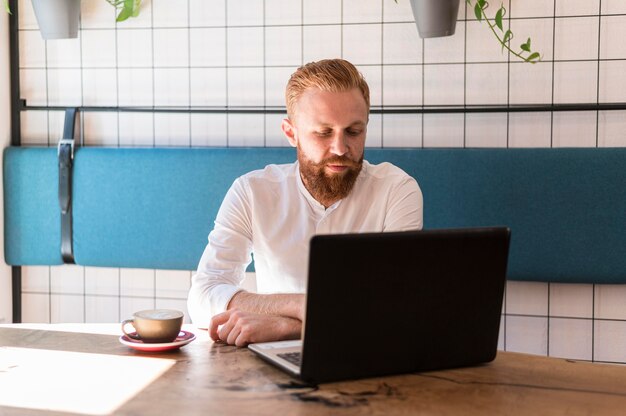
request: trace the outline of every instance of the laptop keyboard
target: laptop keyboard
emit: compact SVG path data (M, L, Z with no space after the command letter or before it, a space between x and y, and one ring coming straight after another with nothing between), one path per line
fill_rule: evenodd
M291 352L287 353L283 353L277 354L277 356L299 367L300 367L301 363L301 352Z

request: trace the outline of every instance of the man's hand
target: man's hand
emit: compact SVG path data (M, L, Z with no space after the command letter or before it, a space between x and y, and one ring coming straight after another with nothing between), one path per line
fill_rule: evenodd
M222 341L228 344L242 347L254 342L266 342L300 338L301 334L302 324L300 320L283 316L260 314L234 309L231 309L214 316L211 320L209 331L211 338L215 341Z

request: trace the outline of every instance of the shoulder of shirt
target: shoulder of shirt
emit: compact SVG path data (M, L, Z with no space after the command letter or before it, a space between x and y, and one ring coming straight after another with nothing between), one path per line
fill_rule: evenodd
M411 177L405 171L398 167L388 162L384 162L379 164L371 164L364 160L364 173L366 177L370 177L378 179L389 178L404 178Z
M241 176L238 180L249 183L252 182L282 182L291 177L294 177L297 170L296 167L296 163L282 164L272 164L265 166L265 168L252 171Z

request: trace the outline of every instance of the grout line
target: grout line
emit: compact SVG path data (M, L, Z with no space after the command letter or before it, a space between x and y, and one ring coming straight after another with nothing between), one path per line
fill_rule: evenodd
M555 12L554 16L523 16L512 18L511 20L519 21L538 20L548 20L553 18L562 19L597 18L597 15L593 14L567 15L557 15ZM194 28L207 29L222 29L227 27L238 28L259 28L263 26L259 24L236 24L232 25L194 25ZM267 27L299 27L300 23L282 23L280 24L268 24ZM415 20L397 20L393 21L385 21L385 23L392 24L415 24ZM363 21L365 22L350 22L344 24L346 25L376 25L382 22ZM181 26L151 26L150 29L185 29L185 25ZM307 26L320 27L337 25L336 21L329 23L307 23ZM609 13L602 15L608 17L617 17L626 16L626 13ZM20 28L19 31L26 32L39 32L38 28ZM474 22L477 20L473 17L456 20L458 22ZM102 30L104 29L96 26L91 28L83 28L82 31L93 31ZM123 28L126 30L144 30L148 27L139 26L141 27L133 27Z
M380 84L381 108L385 108L384 87L384 75L385 71L384 52L384 34L385 22L383 21L384 11L384 5L385 3L384 0L381 3L381 12L380 35L380 75L381 73ZM385 114L381 114L380 119L380 136L381 140L380 145L380 149L385 148ZM370 95L370 101L371 99L371 93ZM371 107L371 101L370 104Z
M154 108L156 106L155 89L156 91L155 70L155 58L154 29L155 31L154 22L154 11L153 4L150 5L151 9L150 17L151 25L150 33L151 43L151 59L152 81L152 107ZM152 113L152 144L154 148L156 145L156 113Z
M511 84L511 52L507 50L507 97L506 99L507 107L510 106ZM506 148L510 148L510 114L508 111L506 114ZM508 0L508 28L511 29L511 25L512 5L511 0ZM508 43L510 46L510 39Z
M267 41L266 30L267 32L266 17L266 0L263 0L263 37L262 43L263 51L263 100L264 106L267 106L267 49L266 45ZM263 147L267 147L267 122L268 114L263 114Z
M425 106L425 92L426 94L425 85L425 67L426 69L425 60L425 54L426 42L422 37L421 42L422 49L421 58L421 87L422 91L421 98L421 104L423 109ZM421 148L423 149L425 146L425 121L426 115L421 113Z
M120 107L119 106L120 98L119 100L120 93L120 89L119 74L120 70L119 63L119 51L118 44L119 40L118 35L118 23L119 22L115 21L115 30L114 34L115 42L115 64L116 70L115 74L116 90L116 106ZM121 147L120 115L120 113L118 110L117 115L117 147ZM114 7L113 10L112 15L115 17L116 13L116 9Z
M430 66L448 66L461 65L465 63L475 65L487 65L508 64L509 62L513 65L529 65L523 61L513 60L512 61L504 60L470 61L425 62L421 61L385 64L385 66L417 66L421 65ZM112 70L119 69L139 70L160 69L186 69L189 65L175 66L83 66L82 69L88 69L103 70L108 69ZM547 61L542 61L541 63L551 62L558 63L577 63L616 62L625 62L626 58L582 58L580 59L558 59ZM264 67L261 65L195 65L193 69L224 69L228 68L241 69L259 69ZM78 68L69 66L56 66L51 68L45 66L20 66L19 70L44 70L48 69L63 70L72 70ZM272 68L276 69L285 68L292 68L294 65L286 64L275 64L273 65L266 65L267 68ZM358 65L364 67L377 67L381 65L380 63L359 63Z
M554 105L554 93L555 77L555 73L556 37L556 8L557 0L553 0L553 13L554 15L552 23L552 54L551 77L551 104ZM554 147L553 141L554 137L554 112L550 112L550 148Z
M467 105L467 29L468 24L464 24L464 48L463 77L463 106L466 107ZM463 148L467 148L467 114L463 112ZM465 17L467 20L467 7L465 7Z
M507 321L508 316L507 309L508 287L508 283L509 282L505 283L505 287L503 301L503 313L502 311L503 318L503 350L506 351L507 341Z
M344 0L340 0L340 29L341 27L340 34L340 58L344 59L344 13L343 15L344 7ZM382 81L381 79L381 83L382 85Z
M48 323L52 323L52 267L48 265L48 294L47 292L48 298Z
M187 49L188 57L187 61L188 90L188 104L189 108L192 108L192 101L191 94L192 89L191 60L192 53L191 46L191 6L189 1L187 1ZM188 125L189 147L192 147L193 140L192 139L192 115L190 112L188 115Z
M24 291L23 294L34 295L45 295L50 294L56 296L82 297L84 296L96 298L128 299L140 299L151 300L155 299L164 300L187 300L187 297L159 296L149 295L151 296L133 295L122 295L110 294L88 293L88 292L84 295L81 293L61 292L31 291Z
M551 315L551 310L550 306L551 302L551 282L547 282L547 323L546 346L546 355L550 357L550 326L552 318Z
M117 287L118 295L117 293L118 303L118 322L121 321L122 313L122 305L121 298L122 300L122 295L121 286L122 288L121 279L121 267L116 270L118 271L117 275L118 283Z
M595 304L596 290L596 286L594 283L592 286L592 318L591 320L592 326L591 343L592 341L591 350L592 362L595 361L595 324L596 320L595 313Z
M228 1L224 0L224 12L225 34L225 43L224 47L225 51L225 92L226 100L225 104L227 109L229 106L229 87L228 89L229 81L229 65L228 42L229 37L228 14ZM230 147L230 131L229 127L230 121L230 115L226 112L226 123L225 127L226 139L226 148Z
M602 26L602 0L599 0L598 17L598 36L597 49L598 57L597 68L596 91L596 102L599 102L600 98L600 64L602 32L601 30ZM600 111L596 111L596 148L599 147L599 133Z
M300 18L301 46L301 61L300 65L303 66L304 64L304 0L300 0Z

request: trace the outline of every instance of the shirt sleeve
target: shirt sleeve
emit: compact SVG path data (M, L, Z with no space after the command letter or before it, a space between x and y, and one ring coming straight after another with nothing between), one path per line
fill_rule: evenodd
M188 298L188 311L193 323L200 328L208 327L212 316L226 310L228 304L233 296L241 290L240 285L245 275L246 267L251 263L252 241L252 235L250 202L243 179L239 177L228 191L217 214L214 228L208 236L208 243L200 260L197 272L192 276L190 292Z
M396 231L419 230L423 228L423 196L420 188L415 179L405 173L400 181L393 187L389 197L383 231Z

